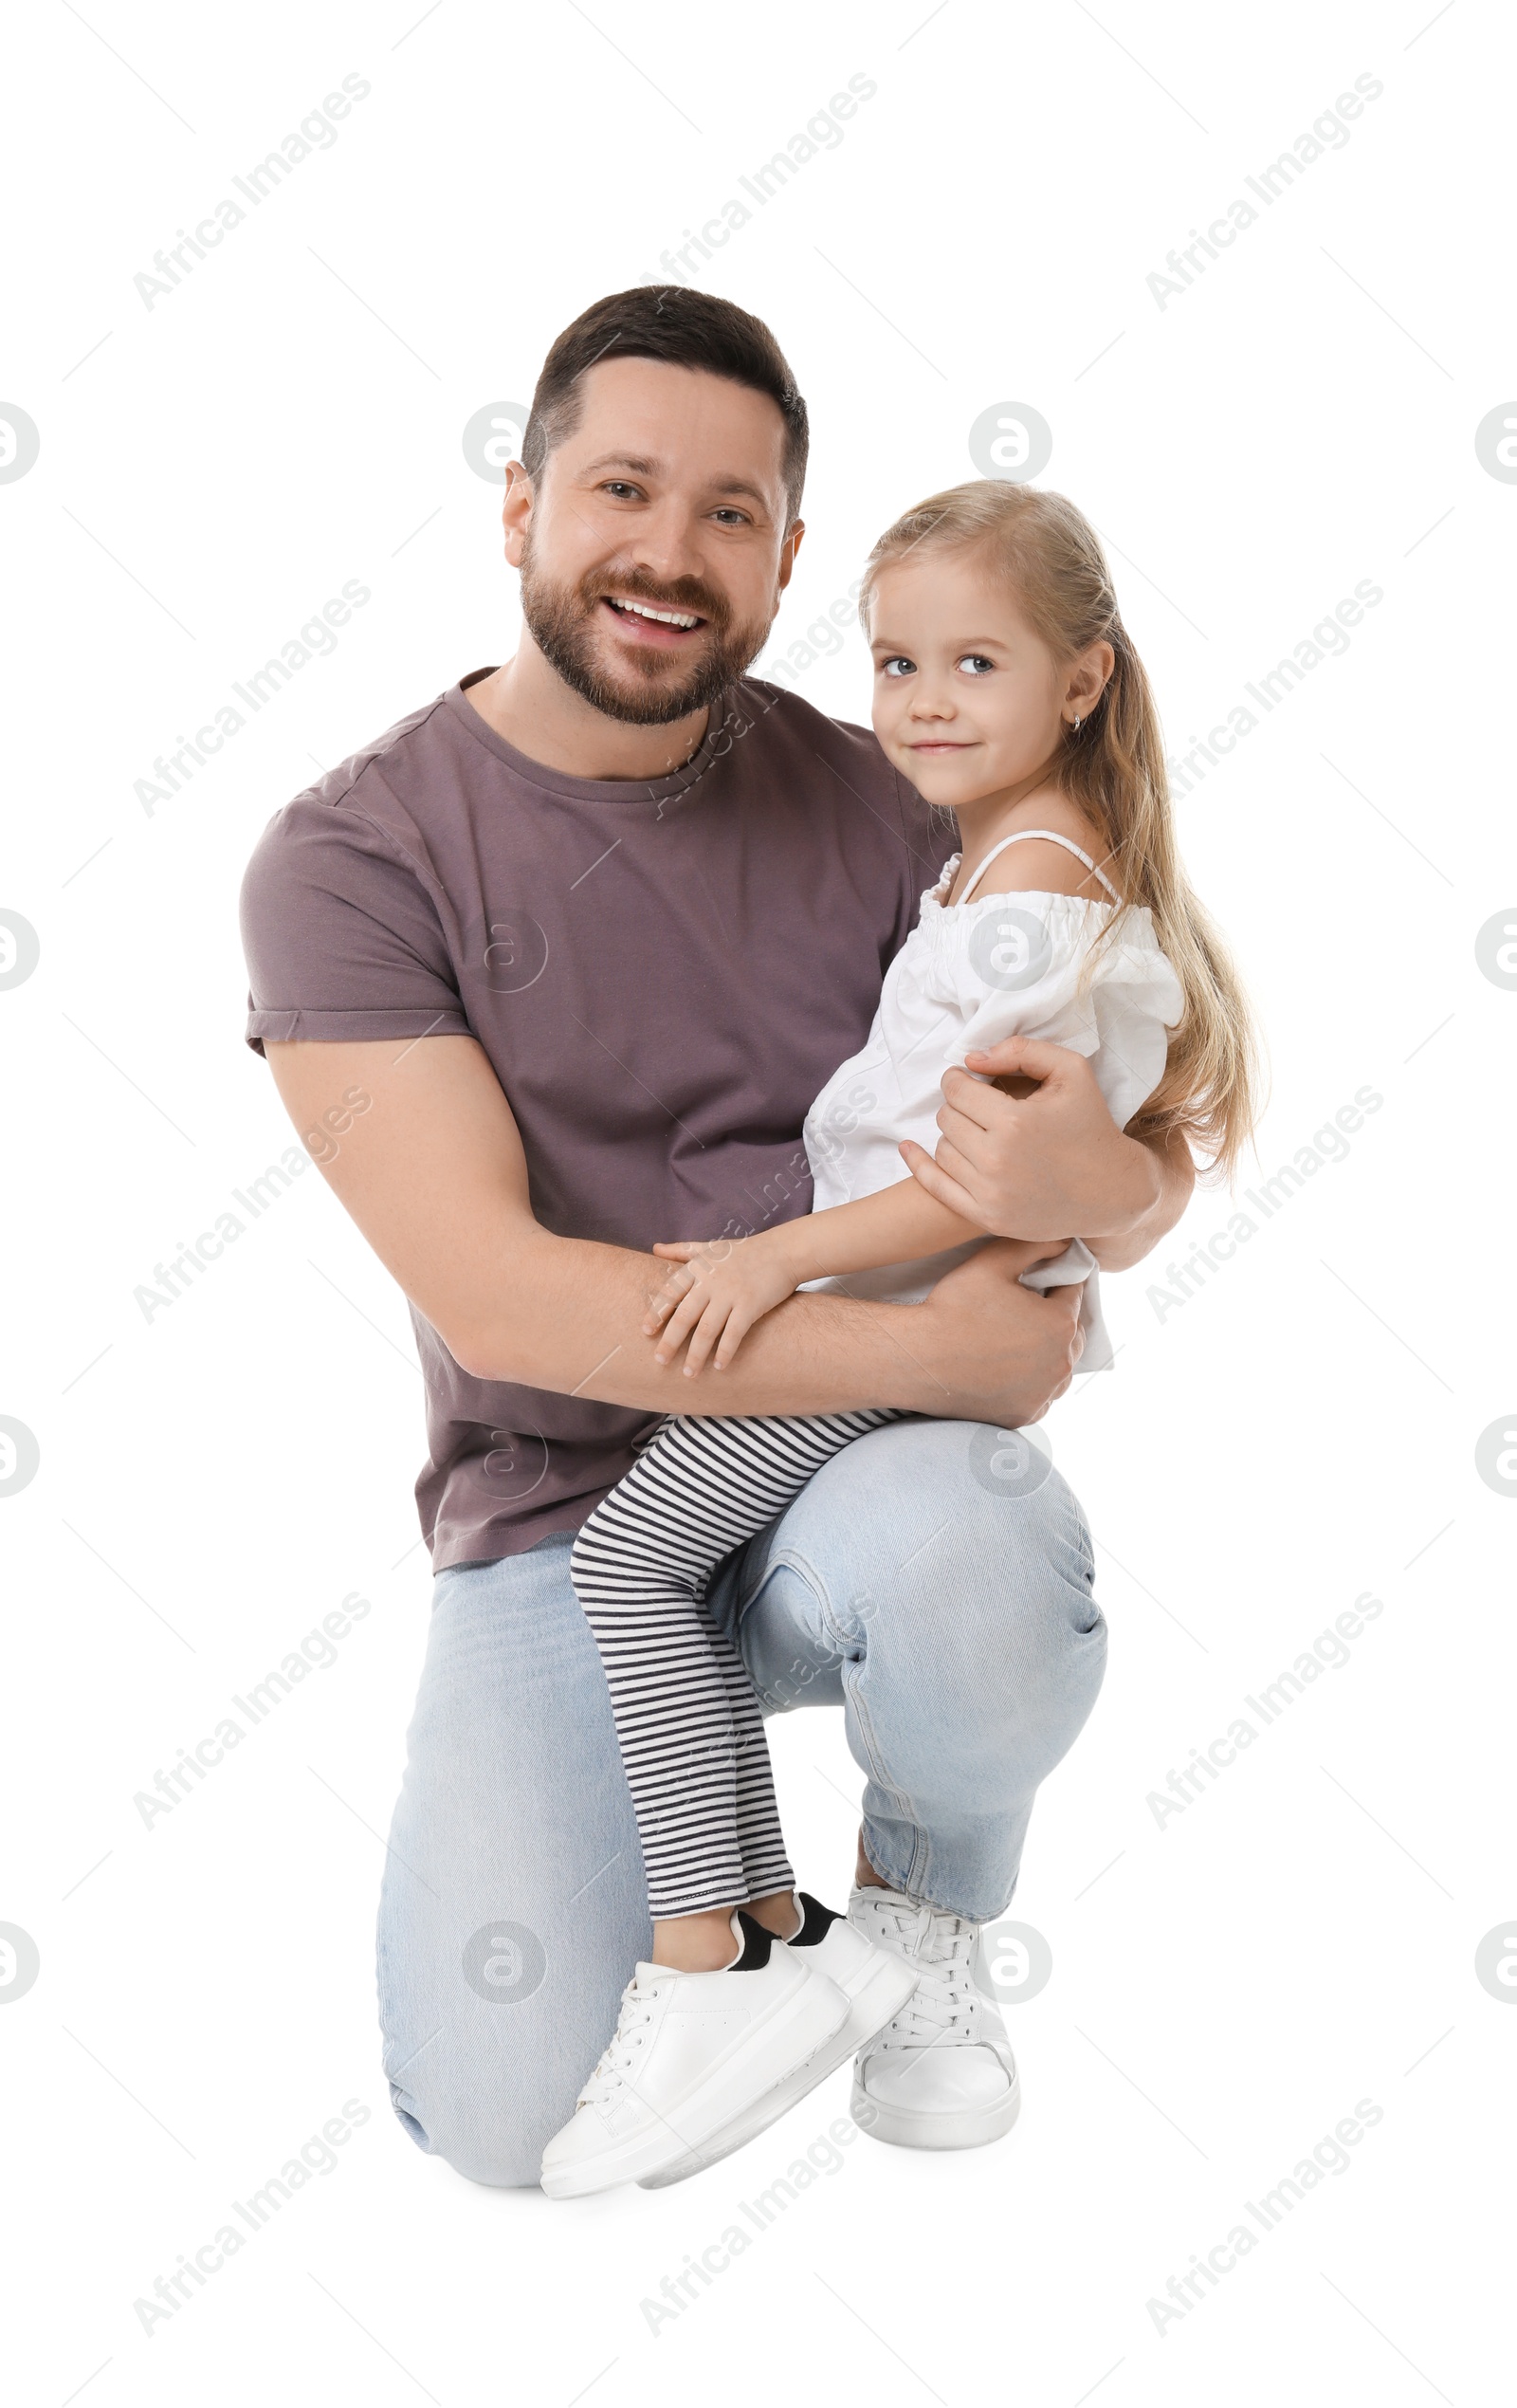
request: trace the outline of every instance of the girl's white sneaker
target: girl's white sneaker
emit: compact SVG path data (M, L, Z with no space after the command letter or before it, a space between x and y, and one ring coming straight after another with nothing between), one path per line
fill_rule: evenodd
M547 2145L541 2167L541 2188L553 2198L583 2197L626 2181L637 2181L687 2156L809 2059L841 2029L849 2015L849 2001L837 1985L738 1909L730 1918L738 1955L726 1969L695 1974L640 1961L623 1996L616 2032L584 2086L573 2117Z
M918 1970L919 1984L905 2009L860 2052L855 2071L850 2109L861 2129L883 2141L922 2148L960 2149L985 2144L1011 2129L1020 2107L1017 2069L998 2007L977 1992L971 1979L970 1956L979 1926L973 1921L890 1889L871 1886L854 1889L848 1911L856 1929Z
M803 2064L711 2138L704 2147L691 2152L655 2173L640 2178L643 2188L666 2187L714 2164L762 2132L865 2044L906 2004L921 1978L917 1970L877 1944L844 1918L805 1893L796 1893L803 1922L783 1947L801 1955L843 1992L850 2007L845 2023Z

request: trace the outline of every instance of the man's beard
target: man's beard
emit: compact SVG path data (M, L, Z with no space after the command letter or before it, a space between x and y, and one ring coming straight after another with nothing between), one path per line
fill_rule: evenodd
M556 585L537 567L528 537L521 567L521 598L524 622L540 652L566 684L599 712L623 723L644 726L669 725L711 705L744 671L761 648L770 621L735 626L730 604L722 594L689 576L663 585L635 568L623 573L599 568L575 585ZM619 597L644 601L652 607L696 614L708 624L703 651L693 662L682 665L673 654L651 651L610 674L599 663L596 621L608 587Z

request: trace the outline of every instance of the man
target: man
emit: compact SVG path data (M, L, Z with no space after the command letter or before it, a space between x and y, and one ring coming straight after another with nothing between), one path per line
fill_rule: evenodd
M598 1657L568 1576L571 1539L664 1414L822 1412L890 1404L911 1415L846 1448L777 1522L722 1566L707 1599L771 1709L837 1703L867 1782L854 1918L921 1970L915 1999L858 2068L869 2129L921 2146L963 2146L1004 2131L1017 2109L1016 2074L998 2016L967 1982L973 1931L1010 1899L1034 1790L1077 1735L1099 1687L1106 1645L1084 1517L1060 1478L1006 1478L1007 1437L1068 1388L1078 1351L1076 1289L1040 1297L1017 1283L1038 1242L1083 1236L1108 1268L1134 1262L1178 1220L1192 1184L1189 1157L1124 1138L1076 1057L1012 1040L991 1064L1043 1079L1025 1101L950 1073L937 1160L914 1164L924 1185L1000 1235L913 1308L800 1294L763 1319L730 1369L689 1380L642 1333L660 1238L733 1236L808 1208L805 1109L868 1032L883 975L952 843L867 736L742 673L763 645L800 545L807 414L769 329L729 303L648 288L596 303L553 345L504 497L505 556L521 573L524 630L514 660L467 678L302 795L270 823L244 887L250 1038L334 1189L409 1296L427 1386L430 1455L417 1493L437 1578L430 1643L378 1921L381 2013L395 2109L417 2141L480 2182L527 2185L612 2028L624 1981L649 1940L641 1855ZM795 1922L786 1899L756 1911L782 1939Z

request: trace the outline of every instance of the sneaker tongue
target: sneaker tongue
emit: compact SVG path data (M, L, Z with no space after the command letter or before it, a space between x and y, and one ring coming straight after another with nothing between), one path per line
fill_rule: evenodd
M867 1905L878 1903L905 1908L916 1909L921 1903L911 1899L908 1895L877 1884L860 1886L856 1894Z
M936 1921L933 1910L923 1903L898 1892L880 1891L870 1893L893 1925L897 1940L904 1953L914 1958L920 1957L925 1945L931 1941Z
M894 1890L872 1886L858 1893L868 1905L888 1915L895 1926L893 1942L909 1959L931 1971L940 1970L951 1976L967 1964L977 1926L962 1918Z

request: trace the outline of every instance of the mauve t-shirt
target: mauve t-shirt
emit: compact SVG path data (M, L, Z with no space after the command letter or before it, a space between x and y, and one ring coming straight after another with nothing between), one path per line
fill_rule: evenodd
M812 1204L802 1120L831 1073L866 1039L887 968L952 844L867 731L830 720L794 694L744 679L714 709L704 744L681 772L654 782L582 780L538 764L497 736L465 698L482 669L345 762L277 814L254 852L242 890L242 922L250 983L247 1042L409 1039L466 1033L488 1056L521 1132L536 1220L555 1234L646 1250L658 1239L737 1235L805 1213ZM435 1569L508 1555L581 1523L630 1465L657 1415L467 1374L412 1307L426 1389L429 1457L415 1492Z

